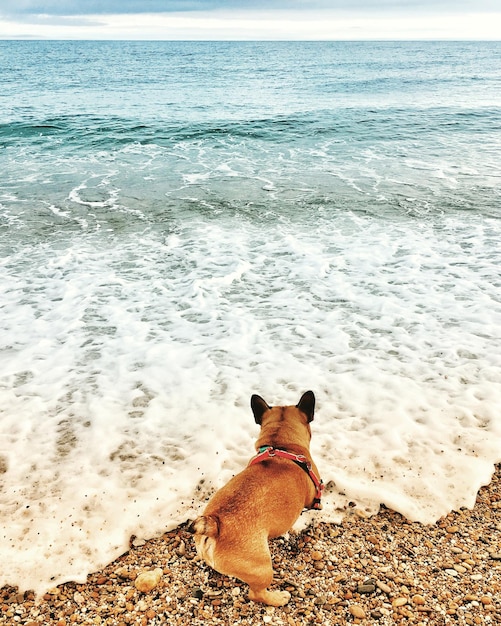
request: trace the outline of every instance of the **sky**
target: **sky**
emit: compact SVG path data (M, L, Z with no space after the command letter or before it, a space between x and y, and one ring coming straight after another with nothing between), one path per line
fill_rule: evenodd
M213 0L0 0L0 39L45 39L216 40L304 40L413 39L458 39L499 40L501 36L501 0L313 0L309 1L289 0Z

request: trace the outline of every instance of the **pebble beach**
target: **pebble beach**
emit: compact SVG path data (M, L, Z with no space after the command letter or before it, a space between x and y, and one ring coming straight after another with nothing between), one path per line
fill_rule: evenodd
M301 531L270 542L275 572L274 587L289 590L293 596L287 606L277 608L251 603L246 598L247 587L239 581L222 576L197 559L192 538L183 526L148 541L131 536L130 550L102 570L89 575L86 584L67 583L51 589L37 599L32 592L21 593L14 587L0 589L0 624L69 626L73 624L121 626L198 625L271 624L293 626L305 624L339 625L346 624L480 625L501 623L501 469L498 465L490 483L479 491L474 508L451 512L432 526L411 522L392 510L384 508L375 516L366 518L358 514L356 507L350 508L340 525L319 522Z

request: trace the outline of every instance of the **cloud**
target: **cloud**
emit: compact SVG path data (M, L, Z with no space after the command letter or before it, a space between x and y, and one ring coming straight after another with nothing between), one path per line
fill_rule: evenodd
M16 19L20 23L24 23L43 26L47 25L67 27L96 27L103 26L106 22L99 21L94 18L77 15L73 16L38 14L30 15L21 16Z
M476 0L473 8L470 0L174 0L0 0L0 39L31 38L72 39L335 39L499 39L499 0Z
M28 15L75 16L92 15L135 14L208 11L219 10L245 10L258 12L264 10L291 11L314 11L318 10L343 11L352 13L365 12L373 14L388 12L397 13L431 11L436 12L445 11L454 13L474 11L476 13L491 11L496 12L499 8L499 0L476 0L473 8L471 0L312 0L308 1L294 0L2 0L0 14L9 17Z

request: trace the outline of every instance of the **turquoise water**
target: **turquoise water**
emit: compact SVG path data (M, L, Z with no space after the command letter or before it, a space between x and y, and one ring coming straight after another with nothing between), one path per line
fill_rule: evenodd
M131 212L140 211L134 218L163 223L167 210L175 217L200 211L200 203L224 215L252 206L250 216L297 217L323 209L406 216L458 210L498 214L499 89L499 43L344 43L2 42L0 48L2 67L0 87L3 194L8 216L15 217L18 208L10 195L38 204L62 207L78 220L83 207L72 201L71 191L86 182L84 201L108 203L109 210L90 221L88 228L130 226ZM74 224L49 214L47 226L65 230ZM19 182L19 168L32 184Z
M1 581L41 590L62 580L77 579L124 551L130 534L146 537L194 516L207 496L252 457L256 426L249 409L250 394L261 393L271 404L296 403L304 389L313 388L318 399L312 446L327 489L322 519L338 520L349 501L371 515L382 502L412 519L430 522L454 508L472 505L478 487L490 477L501 451L501 299L500 250L501 43L281 42L4 42L0 43L0 517L0 555L9 577Z

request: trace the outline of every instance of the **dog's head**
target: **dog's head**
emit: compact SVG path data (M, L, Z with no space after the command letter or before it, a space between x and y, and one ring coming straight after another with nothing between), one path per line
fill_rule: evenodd
M302 396L298 404L294 406L269 406L259 395L252 395L251 400L251 406L256 423L261 426L261 432L255 446L268 445L278 446L292 444L308 446L311 437L310 422L314 419L315 397L313 391L307 391Z

